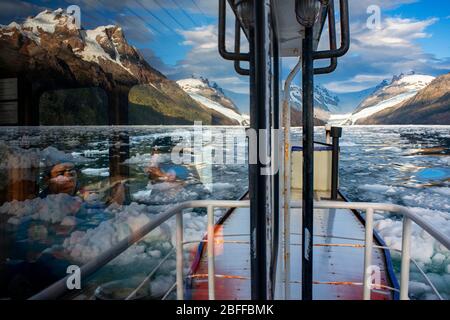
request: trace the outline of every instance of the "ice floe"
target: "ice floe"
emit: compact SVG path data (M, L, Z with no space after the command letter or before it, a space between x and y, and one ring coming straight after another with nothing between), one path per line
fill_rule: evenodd
M15 200L13 201L4 203L0 208L0 214L8 215L12 217L7 221L12 224L18 224L25 219L30 217L35 220L46 221L52 223L57 223L63 221L66 216L77 214L81 206L82 202L79 197L75 197L65 194L57 194L55 195L50 195L45 198L38 198L22 201Z
M109 168L87 168L81 170L82 173L89 176L93 176L108 177L109 175Z

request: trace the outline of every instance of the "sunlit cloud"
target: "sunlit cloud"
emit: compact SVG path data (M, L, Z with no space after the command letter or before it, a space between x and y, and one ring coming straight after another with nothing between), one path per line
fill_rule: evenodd
M217 25L209 25L207 26L199 27L189 30L177 30L183 37L182 45L190 47L190 51L187 53L185 58L177 63L170 76L177 79L189 77L192 75L206 77L227 89L237 93L248 93L248 79L237 75L234 69L232 62L224 60L220 57L218 50ZM230 40L227 45L231 47L233 45ZM231 35L228 39L232 39Z
M426 30L440 20L436 18L421 20L397 17L387 17L382 22L380 30L372 30L367 27L364 19L351 24L352 43L349 53L339 61L340 65L332 80L327 81L324 85L329 89L336 92L357 92L375 86L382 80L403 72L414 71L420 73L431 74L442 71L448 65L447 61L436 59L434 55L425 52L418 41L433 36Z

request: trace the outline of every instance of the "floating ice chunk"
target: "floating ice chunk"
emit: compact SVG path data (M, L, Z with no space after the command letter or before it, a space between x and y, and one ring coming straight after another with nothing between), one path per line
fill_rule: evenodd
M141 214L137 216L131 216L127 218L126 222L129 227L130 227L132 232L134 232L138 230L141 227L145 225L150 222L150 220L145 214Z
M111 262L111 264L121 266L129 264L131 262L134 264L138 263L137 262L149 260L149 257L146 252L145 253L146 247L143 245L133 245L120 255Z
M12 215L15 219L10 219L10 222L14 224L19 224L24 218L29 217L35 220L40 220L55 223L61 222L66 216L75 214L80 209L82 202L80 198L71 196L66 194L59 194L55 195L50 195L45 198L36 198L31 200L19 201L15 200L11 202L4 203L0 208L0 214Z
M439 265L443 263L445 261L446 257L446 256L440 253L436 253L432 258L432 262L433 264L437 264Z
M448 263L450 253L439 243L435 240L425 231L415 224L413 224L412 235L412 248L411 257L417 261L422 268L426 271L439 269L445 272L444 265ZM384 239L387 245L397 250L401 250L402 232L402 221L387 219L375 221L375 227ZM411 210L419 215L426 221L432 224L439 230L445 234L450 234L450 216L448 213L439 211L419 208L411 208ZM399 259L399 254L394 252L394 258Z
M90 229L85 232L81 232L77 231L73 232L69 238L65 239L63 245L75 261L86 262L104 252L141 227L150 222L150 217L146 214L148 210L146 206L133 203L128 206L122 206L123 211L118 211L118 205L107 209L110 211L114 210L116 214L114 218L100 223L96 228Z
M89 162L90 160L76 154L68 153L59 150L54 147L50 146L41 151L41 155L42 161L44 166L52 166L56 164L61 163L68 162L76 164Z
M12 225L16 225L16 226L20 224L21 223L21 219L20 219L16 217L12 217L8 219L7 223Z
M378 149L381 151L391 151L397 153L401 153L403 150L401 148L397 147L389 146L391 147L385 147Z
M82 170L82 173L89 176L95 176L108 177L109 175L109 168L87 168Z
M95 149L91 150L85 150L83 151L83 155L88 158L89 158L95 157L101 155L105 155L109 154L109 150L98 150Z
M165 242L170 241L172 232L168 224L166 223L165 223L155 229L150 233L143 239L143 242L150 244L158 241ZM170 249L170 245L169 248L167 249Z
M147 185L146 190L142 190L135 193L132 196L135 201L156 205L167 205L192 200L197 200L203 198L208 192L204 185L195 181L185 181L181 182L165 182L152 184L150 183Z
M397 193L397 189L398 188L390 187L386 190L386 194L389 195L389 194L393 194Z
M40 199L40 205L33 215L32 214L33 219L47 221L54 223L60 222L68 215L74 214L79 211L82 203L80 198L70 196L66 194L59 194L55 195L50 195L44 199Z
M151 257L158 258L158 259L161 258L161 251L157 250L152 250L149 252L148 253Z
M210 190L217 191L224 190L236 187L232 184L230 183L223 183L219 182L217 183L213 183L209 184L209 183L204 184L205 187Z
M163 275L159 276L150 282L150 288L151 296L155 298L161 298L171 287L175 281L174 277L170 275Z
M149 199L153 190L151 189L149 190L142 190L137 192L132 195L132 197L134 200L143 202Z
M44 166L52 166L59 163L69 162L74 164L85 163L91 161L75 153L66 153L51 146L41 150L35 148L29 149L25 149L18 147L9 146L2 142L0 142L0 169L37 168L41 165Z
M448 188L425 188L416 191L412 194L407 194L402 196L402 199L407 206L416 207L422 207L437 210L448 210L450 213L450 197L445 197L446 190L444 190Z
M372 192L381 193L385 193L390 190L392 190L392 187L386 185L376 184L367 184L359 186L359 189L366 190Z
M114 218L103 222L95 228L84 231L75 231L69 237L64 240L63 247L76 262L85 263L101 254L112 247L120 241L151 221L152 215L148 214L150 210L150 206L141 205L136 203L133 203L128 206L110 206L106 210L114 214ZM168 221L151 232L139 242L139 244L130 248L111 263L115 264L123 265L146 260L159 260L173 248L175 244L175 218ZM184 214L184 241L194 241L201 240L202 234L206 233L207 217L203 214L193 212L189 212ZM170 272L174 271L170 268L171 262L167 261L162 269ZM199 244L193 243L185 246L186 252ZM215 210L216 219L223 214L223 210ZM190 262L188 257L185 261L188 266Z
M64 218L61 223L62 226L67 226L67 227L71 226L75 226L76 224L76 218L72 216L68 216L64 217Z
M424 283L415 281L410 281L409 286L409 290L412 295L420 296L430 291L431 289L432 288Z
M0 169L20 169L37 168L39 167L40 157L38 150L34 149L24 149L17 147L13 147L9 146L2 142L0 142Z
M443 187L439 188L434 188L433 191L439 194L450 197L450 187Z

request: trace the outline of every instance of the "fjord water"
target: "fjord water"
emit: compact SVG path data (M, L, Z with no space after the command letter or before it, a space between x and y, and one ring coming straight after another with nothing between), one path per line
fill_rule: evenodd
M445 234L450 235L450 126L444 126L369 126L345 127L341 144L340 187L344 194L352 201L385 202L412 207L414 211L436 226ZM412 257L426 272L430 279L445 299L450 299L450 253L418 227L413 226ZM376 215L375 227L388 246L401 250L401 218L394 215ZM430 287L424 284L424 280L415 266L411 263L411 282L410 287L412 298L435 299ZM392 251L394 266L398 276L400 269L400 256Z
M66 221L61 213L40 214L31 218L24 213L26 206L34 206L43 210L42 200L0 207L1 248L3 252L0 258L2 263L8 259L37 259L42 252L54 251L71 263L83 264L110 247L137 225L147 222L149 218L176 202L194 199L236 199L246 191L248 186L247 165L242 160L234 164L217 164L206 168L206 173L201 174L202 168L188 168L189 173L182 185L168 182L153 185L145 172L151 157L151 147L156 138L181 130L192 132L192 127L116 127L84 128L78 127L50 128L0 128L1 149L6 150L11 146L17 152L24 150L39 157L41 164L65 161L73 162L79 170L79 185L95 185L107 181L113 156L122 157L119 161L128 168L130 198L133 203L123 206L99 204L99 198L87 199L73 220ZM345 128L341 141L340 188L351 201L389 202L410 207L444 232L450 235L450 126L355 126ZM170 221L167 228L162 228L155 235L133 247L115 261L98 277L95 283L149 271L170 251L173 241L173 225ZM415 226L413 233L413 257L425 270L445 299L450 297L450 253ZM377 214L375 226L388 245L400 250L401 220L398 216ZM213 142L204 141L204 151L226 143L225 149L243 142L244 128L206 127L206 131L216 138ZM203 211L191 211L186 220L187 240L198 240L204 234L206 223ZM411 269L411 292L413 298L432 299L437 298L413 265ZM152 285L152 292L163 292L172 281L174 260L169 260ZM301 142L301 130L297 128L292 130L292 143ZM324 128L316 128L316 139L324 141ZM394 269L399 272L399 256L393 251ZM111 157L111 148L118 145L119 152ZM3 173L14 163L0 166ZM55 197L52 201L61 202L68 199ZM72 207L62 206L70 216ZM53 204L45 202L46 206L52 211ZM27 166L26 161L21 160L21 166Z

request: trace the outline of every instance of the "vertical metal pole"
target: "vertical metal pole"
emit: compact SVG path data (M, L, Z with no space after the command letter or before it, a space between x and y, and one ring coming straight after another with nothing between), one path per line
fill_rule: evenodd
M327 144L331 144L332 140L331 139L331 126L330 124L326 124L325 128L326 134L326 142Z
M289 102L290 96L290 87L293 80L301 68L301 58L286 78L284 86L283 111L284 142L284 164L283 168L284 178L283 184L284 206L283 205L284 213L284 291L284 298L288 301L290 298L290 274L291 270L290 247L290 212L291 190L291 144L290 140L291 118L291 110Z
M409 294L408 296L409 286L410 264L411 238L412 224L412 220L405 216L403 221L402 244L402 249L401 268L400 291L400 300L409 300Z
M260 174L263 166L259 157L256 164L249 164L249 191L251 206L250 211L251 217L250 221L251 261L251 297L255 300L263 300L267 299L267 274L266 229L267 189L266 180L266 176ZM250 99L250 115L251 129L255 130L257 137L257 142L256 146L251 146L251 151L256 152L259 156L261 143L260 130L268 129L266 122L268 120L267 107L266 78L267 71L266 58L266 43L265 39L266 25L265 26L266 12L265 1L253 1L254 26L249 30L250 38L250 88L251 92Z
M274 299L276 283L276 279L279 248L279 231L280 225L279 221L280 217L280 171L276 166L275 170L277 170L273 178L273 204L273 241L270 272L271 278L271 286L270 299ZM279 91L279 73L280 73L278 40L275 31L273 31L272 45L273 59L273 111L272 109L273 127L277 132L280 128L280 111L279 104L280 100ZM275 134L276 141L273 150L274 150L273 165L280 166L280 135Z
M363 286L364 290L363 291L363 300L371 300L371 284L370 280L371 274L372 254L373 238L373 215L374 211L369 207L366 212L365 227L365 240L364 263L364 267Z
M313 28L308 26L305 30L305 37L303 41L302 59L303 59L302 81L303 91L303 184L302 233L302 300L313 300L313 289L312 285L313 269L313 210L314 188L314 102L313 98L314 84L313 45Z
M338 194L339 172L339 139L342 135L342 128L338 127L332 127L330 132L332 139L332 170L331 193L331 200L337 200Z
M183 216L182 212L176 213L176 273L177 295L177 300L184 300L184 294L183 273L183 268L184 270L183 261Z
M207 231L208 236L207 239L207 247L208 269L208 292L209 300L215 300L215 267L214 244L214 208L210 205L207 209L207 218L208 222Z
M290 277L291 269L290 246L290 233L291 235L290 226L290 211L291 189L291 154L290 131L291 116L290 118L291 109L289 105L289 95L287 93L290 87L289 78L287 79L288 85L285 86L285 93L288 97L285 97L283 104L284 139L284 184L283 188L284 194L284 207L283 205L284 213L284 252L284 298L289 301L290 297Z

